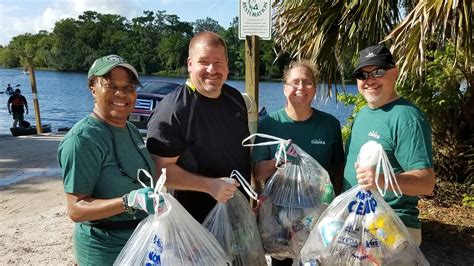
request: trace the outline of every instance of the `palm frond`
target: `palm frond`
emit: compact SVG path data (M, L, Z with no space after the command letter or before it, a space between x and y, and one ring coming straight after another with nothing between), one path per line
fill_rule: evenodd
M405 81L408 75L412 75L422 78L425 61L426 49L435 47L440 48L445 46L447 42L453 42L457 53L461 53L465 61L460 64L466 73L472 72L472 26L473 22L472 11L473 4L472 0L422 0L414 8L396 28L386 37L384 41L393 41L392 49L398 60L400 72L400 81Z
M282 49L281 53L288 52L295 58L302 58L310 60L319 66L321 82L327 86L321 96L332 96L332 86L340 82L343 83L343 71L346 66L352 63L341 56L349 52L355 54L362 48L379 43L400 20L398 2L393 0L384 1L380 0L361 0L345 1L341 0L323 1L306 0L294 1L275 0L273 6L275 44Z

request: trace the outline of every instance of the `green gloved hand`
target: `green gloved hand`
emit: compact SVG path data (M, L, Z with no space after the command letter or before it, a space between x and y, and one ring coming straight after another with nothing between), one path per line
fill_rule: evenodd
M298 155L297 154L296 150L290 140L289 139L290 143L288 144L284 144L282 148L280 143L277 146L277 150L274 157L278 164L278 166L280 166L288 162L293 163L296 159ZM284 150L286 151L286 159L285 157L283 149Z
M131 191L128 195L128 206L135 209L139 209L144 211L148 213L149 214L155 214L155 207L157 203L157 201L155 197L153 197L154 193L153 189L149 187L144 187L146 188L143 188Z

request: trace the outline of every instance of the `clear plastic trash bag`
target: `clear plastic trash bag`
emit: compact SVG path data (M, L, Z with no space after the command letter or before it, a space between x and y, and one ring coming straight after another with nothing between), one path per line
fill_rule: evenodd
M254 213L250 207L249 200L237 189L233 197L225 203L217 203L207 216L202 225L211 232L222 246L226 253L232 257L232 265L241 266L251 265L260 266L265 266L267 265ZM238 171L234 170L226 181L232 183L237 182L234 177L238 180L250 197L257 199L257 194L251 188L247 181L242 177Z
M430 265L411 236L406 227L390 206L386 203L381 195L384 195L388 188L381 189L376 181L378 191L364 190L358 185L338 196L329 206L320 217L310 236L301 251L298 259L294 261L294 265ZM362 146L358 159L360 165L373 165L377 166L376 177L382 168L384 174L385 184L390 184L396 195L401 195L401 191L396 182L395 176L381 145L372 141Z
M155 215L150 215L141 222L135 230L115 261L113 265L165 265L169 266L214 265L231 265L231 260L211 233L195 220L173 196L168 193L162 191L166 176L163 168L163 173L154 189L156 197L163 201L156 205ZM149 177L151 177L148 173L144 171Z
M253 144L244 144L249 146L279 145L277 153L283 156L276 156L287 163L282 163L277 159L277 171L269 178L259 199L258 208L258 224L263 246L266 253L276 259L295 258L303 246L316 222L319 217L334 198L334 190L327 171L313 158L296 145L287 140L264 134L255 134L244 140L245 142L254 136L274 140ZM290 147L297 155L290 160L286 159L286 150Z

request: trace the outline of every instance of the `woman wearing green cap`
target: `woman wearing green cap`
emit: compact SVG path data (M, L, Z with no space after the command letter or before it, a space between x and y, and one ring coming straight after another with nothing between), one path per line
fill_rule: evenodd
M137 71L121 57L116 55L109 55L96 60L89 70L88 82L94 101L94 107L92 113L74 125L61 142L58 151L58 160L62 170L64 186L67 202L68 215L75 222L74 237L74 245L75 255L79 265L112 265L118 255L140 221L149 214L153 214L156 201L151 195L151 188L144 188L137 180L137 169L144 169L153 175L156 173L153 162L137 129L126 119L133 109L137 98L136 88L139 84ZM143 176L139 179L147 182L147 177Z

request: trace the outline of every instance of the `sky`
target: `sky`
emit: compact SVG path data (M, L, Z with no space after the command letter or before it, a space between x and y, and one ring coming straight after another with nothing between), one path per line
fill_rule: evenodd
M198 19L202 19L209 17L219 22L222 27L228 28L233 18L238 15L238 0L0 0L0 45L7 45L12 37L25 33L37 33L41 30L46 30L51 33L56 21L66 18L76 18L86 10L96 11L103 14L109 13L122 15L130 19L142 15L144 10L156 11L159 10L165 10L167 14L175 14L183 21L194 22Z

